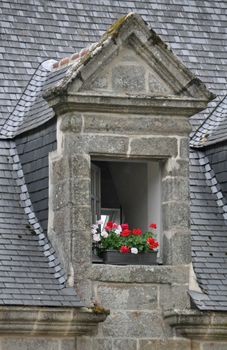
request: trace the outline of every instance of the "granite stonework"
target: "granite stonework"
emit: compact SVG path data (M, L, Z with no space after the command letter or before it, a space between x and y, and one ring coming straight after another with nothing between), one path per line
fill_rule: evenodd
M135 350L160 350L164 349L177 350L193 350L190 336L176 334L174 328L177 323L169 322L165 315L168 311L178 309L180 313L190 309L190 302L188 293L191 257L190 238L188 182L188 137L190 130L188 119L192 114L204 108L212 97L204 87L198 83L193 87L194 78L160 40L148 31L145 25L138 16L130 17L114 37L114 47L110 41L92 57L83 58L84 66L80 68L79 79L75 71L45 96L58 116L57 129L58 149L50 155L50 181L49 234L53 243L61 258L68 276L68 284L76 288L78 294L87 306L94 304L95 310L110 309L110 314L104 323L100 324L96 335L79 337L77 341L77 350L118 350L122 349ZM160 238L160 256L163 266L113 266L92 264L92 246L90 230L91 221L90 176L91 159L137 160L144 159L160 161L162 192L161 200L162 222L163 229ZM210 345L201 343L199 350L213 349Z
M97 322L103 322L107 315L103 313L96 314L92 308L88 308L82 307L73 309L69 307L59 308L33 307L5 306L0 308L0 349L5 350L42 350L77 350L76 342L78 336L86 334L94 335L97 331Z

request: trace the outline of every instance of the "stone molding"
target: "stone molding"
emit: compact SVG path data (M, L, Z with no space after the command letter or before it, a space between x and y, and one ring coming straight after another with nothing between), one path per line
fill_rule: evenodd
M97 94L99 93L90 94L90 92L73 94L68 92L64 96L56 97L48 101L50 106L53 107L57 116L65 113L78 111L76 112L106 112L128 114L126 113L149 115L165 115L170 116L170 115L186 117L188 118L193 115L206 108L207 104L207 99L196 98L178 97L173 96L161 97L146 96L142 97L131 95L127 97L112 95Z
M227 339L227 314L220 312L208 312L204 311L202 312L190 310L186 310L182 312L182 310L173 310L165 313L164 317L167 322L176 332L177 336L182 336L194 340L213 340L211 341L219 340L219 341Z
M0 335L7 335L5 334L14 335L39 336L54 336L58 335L60 337L71 336L86 335L95 333L98 323L103 321L107 318L108 311L104 310L97 314L93 308L47 308L21 307L5 306L0 308Z

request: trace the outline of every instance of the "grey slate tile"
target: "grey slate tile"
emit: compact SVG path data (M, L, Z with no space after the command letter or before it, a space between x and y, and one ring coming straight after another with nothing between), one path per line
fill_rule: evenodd
M64 274L55 255L54 251L42 231L40 226L37 222L33 229L28 223L29 217L36 220L27 191L27 187L18 183L18 176L22 178L23 174L15 146L14 142L0 141L0 160L0 164L9 163L8 160L12 159L5 173L5 177L0 177L0 187L4 188L8 188L10 184L13 195L9 196L6 191L2 191L0 199L0 241L1 245L0 254L0 291L1 297L0 304L9 305L33 305L58 306L63 305L65 301L72 304L71 299L73 300L73 305L81 305L79 300L74 291L74 296L69 298L61 293L64 288L65 279ZM39 295L38 302L34 300L33 295ZM56 301L52 299L53 295L63 302ZM24 201L25 206L17 205L22 201ZM16 170L15 164L19 164L19 171ZM4 206L7 197L8 206ZM34 233L36 228L38 234ZM44 252L49 252L49 254L44 254ZM2 148L5 152L1 152Z
M201 287L207 295L208 299L203 301L197 299L195 295L191 294L194 301L199 308L203 310L213 310L217 308L226 307L222 304L226 297L223 297L227 291L225 283L227 279L227 253L227 241L224 205L220 199L224 196L220 186L215 192L214 190L218 181L218 174L213 166L213 163L209 161L210 157L210 152L198 152L195 150L191 150L192 155L190 158L194 161L191 170L191 195L196 191L200 193L199 199L193 196L192 215L192 254L193 263L196 274ZM200 175L200 182L196 181L197 173L193 171L197 161L197 166L204 167L203 175L203 182ZM207 173L212 173L212 178L216 181L211 181L207 182ZM201 223L201 218L204 218L204 229ZM222 288L223 295L217 293ZM216 207L216 215L213 215L214 209ZM200 160L205 158L205 162ZM205 187L206 192L202 191ZM208 196L210 198L207 202Z
M93 42L97 41L103 31L116 19L121 15L133 11L140 13L152 28L174 47L176 54L196 73L216 90L221 91L226 83L226 74L221 67L226 64L226 53L223 42L226 37L226 20L222 14L226 9L226 3L222 1L207 1L206 3L199 1L195 3L191 0L184 5L175 1L170 3L162 2L157 4L155 0L144 2L138 1L117 2L116 6L114 0L108 5L97 0L91 4L81 4L81 0L68 1L67 4L54 2L49 3L50 11L45 12L41 0L37 4L36 11L24 0L17 4L10 5L10 9L7 8L9 2L2 0L0 9L2 13L4 33L2 50L0 51L4 58L0 71L6 75L5 83L6 91L11 93L11 102L7 106L8 98L7 93L4 101L10 112L14 108L19 96L22 92L38 64L48 57L54 57L58 59L79 50ZM5 60L13 61L16 71L6 65ZM195 122L203 119L203 115L194 117ZM26 14L26 32L20 26L25 23L25 12ZM214 60L218 51L220 60ZM8 115L4 107L4 118ZM15 84L15 75L19 78ZM214 7L217 12L213 15ZM214 83L211 81L215 75ZM18 58L19 48L21 53ZM22 11L23 5L26 11ZM64 8L64 13L60 10Z

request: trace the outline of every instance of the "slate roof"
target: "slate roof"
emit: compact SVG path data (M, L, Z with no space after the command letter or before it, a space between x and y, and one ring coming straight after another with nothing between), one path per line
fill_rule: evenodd
M48 58L59 59L74 53L91 44L98 41L101 35L117 18L130 12L137 12L171 47L193 73L199 78L215 93L222 94L227 82L227 52L226 48L227 30L227 2L218 0L214 1L208 0L127 0L122 1L114 0L87 0L51 1L33 0L29 2L22 0L17 1L1 0L0 6L1 24L0 75L1 84L0 93L0 125L2 125L17 103L32 76L40 63ZM203 119L203 114L195 119Z
M224 142L227 138L227 95L219 96L216 98L217 104L215 102L213 108L207 109L207 117L196 131L192 137L190 144L193 147L200 147L200 148L209 146L218 142Z
M46 236L47 219L46 215L48 186L44 185L48 179L48 152L56 146L55 136L45 145L47 135L38 135L44 123L50 123L54 115L42 97L43 86L49 86L66 74L67 66L52 73L51 68L55 61L45 61L51 59L58 60L81 50L98 41L103 31L119 17L132 11L139 13L152 29L154 29L193 73L204 82L209 89L217 94L217 98L211 102L206 110L190 119L194 130L191 141L191 170L190 174L191 192L192 246L193 263L202 293L190 292L195 304L202 310L226 310L227 304L227 261L226 218L227 212L226 197L227 189L226 172L227 168L225 139L227 102L226 97L227 69L227 2L223 0L135 0L92 0L49 1L35 0L28 2L24 0L13 1L2 0L0 4L1 26L0 71L0 184L1 188L0 211L0 239L4 247L0 253L0 293L0 304L45 305L80 305L79 300L72 289L65 287L64 273ZM39 190L34 191L33 168L42 178ZM42 162L38 156L41 149L43 153ZM28 132L35 128L33 136ZM49 124L45 124L45 128L49 130Z
M0 190L1 194L0 203L0 241L1 245L0 252L0 305L9 305L72 306L81 306L79 298L75 295L75 291L71 288L65 288L66 277L53 248L44 234L35 214L33 208L24 178L22 167L20 163L15 142L6 140L0 140Z
M227 237L226 233L227 205L226 197L223 194L223 189L218 181L218 178L214 171L211 157L215 158L217 165L220 161L221 149L226 153L224 159L222 153L222 160L224 160L226 168L227 158L227 146L218 150L208 149L204 152L195 150L190 153L190 180L191 212L192 251L192 257L194 269L200 286L203 293L190 292L192 297L197 306L202 310L227 310ZM227 181L225 178L224 184L226 187Z

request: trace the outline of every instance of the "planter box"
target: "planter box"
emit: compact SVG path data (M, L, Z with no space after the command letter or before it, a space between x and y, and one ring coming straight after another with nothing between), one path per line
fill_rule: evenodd
M130 253L123 253L116 251L112 250L108 250L101 253L100 256L105 264L120 265L156 265L157 263L157 252L145 253L134 254Z

